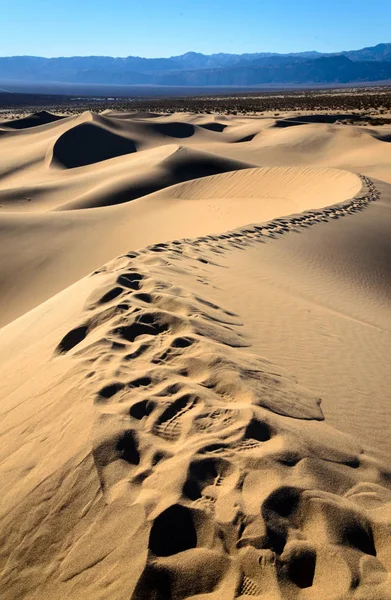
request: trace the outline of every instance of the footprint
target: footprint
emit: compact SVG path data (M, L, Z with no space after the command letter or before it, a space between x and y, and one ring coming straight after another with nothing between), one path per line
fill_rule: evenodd
M268 542L267 547L274 551L277 555L281 555L285 547L287 541L289 529L293 528L298 529L299 525L295 517L300 505L301 497L301 490L292 486L281 486L270 494L263 503L261 509L261 513L266 526L267 538Z
M195 343L196 341L195 339L188 337L176 337L171 343L171 347L174 348L178 348L183 349L189 347Z
M195 427L201 431L213 431L217 429L220 431L223 431L225 427L232 425L235 419L239 417L239 412L228 409L217 409L213 410L209 409L209 410L202 413L195 419Z
M181 421L185 415L199 403L200 401L196 395L189 393L178 398L169 405L160 416L154 425L152 431L153 433L162 437L168 441L176 441L181 436L182 430L182 426Z
M244 441L257 442L265 442L271 439L272 433L270 426L265 422L255 418L253 418L248 425L245 431L244 436Z
M168 324L159 322L157 316L152 313L144 313L140 318L131 325L117 328L114 333L130 342L134 342L140 335L151 335L155 336L165 332L169 329Z
M138 465L140 462L140 455L136 435L133 430L129 430L124 432L120 438L117 443L116 449L120 457L127 462L134 465Z
M151 295L152 294L144 293L136 293L138 294L134 294L134 298L143 302L149 304L153 303L153 299Z
M118 287L114 287L106 293L98 300L98 304L104 304L109 302L113 300L123 293L124 292L123 288L116 286Z
M148 250L154 252L163 252L167 250L168 246L168 244L166 243L159 243L148 247Z
M124 384L117 382L108 385L104 387L99 391L97 401L100 402L107 400L111 398L124 388L125 386Z
M287 545L281 558L281 562L278 567L279 575L280 579L286 577L299 588L303 589L311 587L314 579L317 557L315 549L305 542L294 542Z
M133 290L139 290L141 286L141 283L144 278L142 274L135 272L128 272L130 273L121 274L117 279L117 283L123 286Z
M62 354L66 353L80 343L86 338L88 331L88 325L82 325L68 332L62 339L58 345L56 349L56 354Z
M171 343L169 347L163 353L159 354L151 360L154 364L170 361L175 358L182 355L184 349L193 345L196 341L195 339L188 337L176 337Z
M149 400L144 400L133 404L129 411L130 416L138 420L142 420L145 417L150 415L156 406L156 402Z
M205 496L213 499L217 499L218 491L215 489L220 487L229 480L233 488L238 477L234 465L227 460L222 458L201 458L203 459L193 460L189 467L186 481L183 488L183 493L191 500L195 501Z
M154 520L150 534L148 548L156 556L163 557L168 557L193 548L197 547L197 534L191 510L188 508L178 504L174 504L168 508L163 512Z
M133 388L142 387L146 387L152 384L152 380L150 377L146 376L142 377L140 377L128 383L128 387Z

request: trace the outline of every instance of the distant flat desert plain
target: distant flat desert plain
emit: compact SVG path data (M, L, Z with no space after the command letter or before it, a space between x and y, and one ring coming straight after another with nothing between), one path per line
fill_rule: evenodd
M255 116L182 112L167 114L107 110L67 115L43 111L0 122L0 531L0 597L4 600L391 600L391 125L372 126L284 114Z

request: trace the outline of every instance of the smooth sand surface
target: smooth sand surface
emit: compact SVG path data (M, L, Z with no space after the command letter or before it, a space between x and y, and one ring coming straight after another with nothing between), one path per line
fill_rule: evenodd
M391 351L391 140L388 130L319 123L279 123L272 119L194 115L137 115L107 112L57 119L48 112L0 125L0 293L0 378L1 400L0 592L3 599L225 600L257 598L261 600L391 600L391 371L389 367Z

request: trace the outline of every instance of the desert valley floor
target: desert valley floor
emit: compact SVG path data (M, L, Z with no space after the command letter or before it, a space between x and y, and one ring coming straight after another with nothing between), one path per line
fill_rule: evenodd
M0 458L1 480L0 513L0 595L3 600L251 600L391 600L391 126L372 127L327 123L285 115L278 118L182 114L163 115L106 111L65 117L43 112L0 124Z

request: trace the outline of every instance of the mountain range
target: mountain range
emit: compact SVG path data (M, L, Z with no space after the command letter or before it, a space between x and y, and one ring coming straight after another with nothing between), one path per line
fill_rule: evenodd
M193 52L167 58L148 58L134 57L118 58L103 56L65 57L51 58L24 56L0 57L0 81L58 82L93 84L148 85L175 86L255 86L263 84L330 84L386 81L391 79L391 43L361 49L329 54L324 54L314 51L286 54L269 53L237 54L220 53L209 55Z

